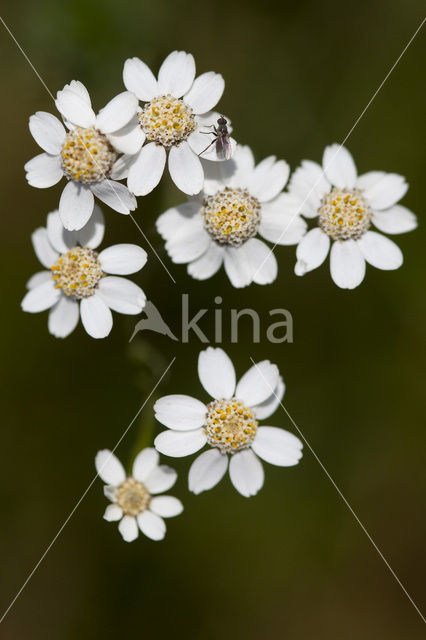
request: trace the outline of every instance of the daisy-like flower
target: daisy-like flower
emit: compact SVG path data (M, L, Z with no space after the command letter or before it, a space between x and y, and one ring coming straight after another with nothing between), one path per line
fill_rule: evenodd
M138 123L133 129L133 141L142 148L129 170L127 183L130 190L137 195L145 195L154 189L160 180L164 170L168 150L168 168L173 181L180 190L189 195L198 194L202 188L204 176L203 167L198 155L205 150L213 138L204 134L212 132L212 125L216 125L219 114L211 111L221 98L224 88L224 78L215 72L207 72L195 79L195 62L192 55L182 51L173 51L162 63L157 80L147 65L136 57L126 60L123 72L123 78L126 88L137 96L144 104L138 114ZM201 157L211 160L220 160L213 144ZM231 151L235 150L236 142L231 139Z
M57 93L56 106L63 117L67 130L55 115L40 111L30 117L29 126L32 135L44 152L28 161L25 166L27 181L34 187L45 188L55 185L64 175L68 182L60 197L59 210L63 225L69 230L80 230L89 219L93 211L95 196L119 213L128 214L136 208L136 199L125 186L115 181L126 177L126 164L118 153L133 153L137 151L129 132L138 107L137 98L130 92L123 92L111 100L96 116L92 108L89 93L82 83L74 80Z
M120 244L112 246L98 253L96 250L103 238L105 226L102 211L95 205L94 212L88 223L78 231L68 231L63 228L58 211L47 214L47 228L39 227L32 235L32 241L35 252L40 262L47 270L37 272L27 283L28 292L22 301L22 310L35 313L50 309L48 321L49 332L55 336L63 338L67 336L75 329L80 316L86 332L94 338L104 338L110 333L113 323L111 309L119 313L132 315L139 314L145 306L146 296L139 286L127 279L119 276L137 273L147 261L147 253L137 245L129 244Z
M132 475L127 477L122 465L115 455L109 450L102 450L97 453L95 460L95 464L98 475L106 484L104 491L105 495L112 503L105 509L104 518L108 521L119 521L118 529L125 541L130 542L138 538L138 529L152 540L160 540L164 538L166 531L166 526L163 518L178 516L183 510L183 504L176 498L168 495L160 496L156 495L170 489L175 483L177 475L173 469L164 465L159 465L159 456L156 450L152 448L145 448L137 456L133 464Z
M298 438L283 429L270 426L259 426L258 421L267 418L275 412L283 396L285 387L277 367L266 360L251 367L237 384L234 367L230 359L222 349L209 347L199 355L198 372L201 384L213 400L206 404L186 395L170 395L159 399L154 406L157 420L168 428L157 436L154 443L158 451L172 457L181 457L195 453L207 444L210 448L195 459L189 471L189 489L197 494L213 487L220 481L226 472L229 458L229 471L231 482L240 494L247 497L254 495L263 487L264 473L260 458L277 466L292 466L297 464L302 455L302 443Z
M323 166L311 161L305 160L292 176L288 189L298 210L307 218L318 218L318 225L307 233L297 247L295 273L302 275L320 266L326 260L332 240L330 255L330 266L331 276L336 285L345 289L353 289L361 283L365 276L366 262L381 270L393 270L399 268L403 261L402 253L397 245L386 236L371 230L371 224L384 233L395 234L411 231L417 226L416 216L408 209L397 204L407 191L408 185L403 176L397 174L374 171L359 176L352 156L346 148L334 143L325 149L323 156Z
M271 155L256 166L250 147L238 145L234 157L228 162L211 164L206 170L206 177L203 192L195 199L166 211L157 219L157 229L166 242L166 250L174 263L188 263L187 272L195 279L203 280L212 277L223 265L233 287L244 287L254 282L258 284L268 284L274 281L277 275L277 260L267 244L255 236L259 235L270 242L285 245L297 244L306 232L306 223L298 214L290 195L281 192L289 178L289 165L283 160L278 161Z

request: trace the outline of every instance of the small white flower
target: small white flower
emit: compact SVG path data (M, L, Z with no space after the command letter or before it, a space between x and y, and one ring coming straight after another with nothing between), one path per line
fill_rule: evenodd
M138 286L126 278L116 277L135 273L141 269L147 261L147 254L142 248L132 244L118 244L105 249L98 254L95 250L103 239L105 225L101 210L95 205L93 214L88 223L78 231L70 231L63 229L58 210L47 215L47 228L39 227L32 235L32 241L35 252L42 265L49 270L36 273L27 283L28 292L21 303L24 311L35 313L50 309L48 321L49 332L55 336L63 338L67 336L75 329L80 316L86 332L94 338L104 338L110 333L113 323L111 309L119 313L132 315L139 314L145 306L146 296Z
M275 412L283 396L285 387L276 365L265 360L251 367L237 384L234 367L230 359L222 349L209 347L199 355L198 372L201 384L213 400L208 405L187 395L170 395L159 399L154 406L157 420L168 428L157 436L154 443L158 451L171 457L180 457L196 453L206 444L211 448L196 458L189 471L189 489L197 494L213 487L222 479L228 467L228 454L230 455L229 470L231 482L240 494L247 497L255 494L263 487L264 477L263 468L258 456L269 463L280 466L295 466L302 456L302 443L296 436L280 428L258 425L258 420L267 418Z
M220 114L211 111L221 98L224 88L224 78L215 72L207 72L195 79L195 62L192 55L182 51L173 51L162 63L157 80L147 65L138 58L126 59L123 72L123 78L126 88L134 93L145 104L138 114L139 121L130 134L135 144L142 148L129 170L127 183L130 190L137 195L145 195L153 190L160 180L164 170L168 150L168 167L173 181L180 190L189 195L198 194L202 188L204 176L203 167L198 156L209 144L213 138L205 134L212 131L211 125L216 124ZM203 158L214 161L220 160L215 150L215 144L209 150L202 154ZM231 139L231 151L235 149L236 142Z
M96 116L92 108L88 91L82 83L74 80L57 93L56 105L64 119L68 132L58 118L47 112L38 112L29 118L29 128L35 140L45 152L31 159L25 166L27 181L34 187L45 188L55 185L64 175L69 181L61 195L59 209L62 222L67 230L78 230L84 226L92 214L95 196L119 213L128 214L136 208L136 199L125 186L115 181L127 176L126 156L118 157L118 153L135 153L136 149L128 139L128 132L136 115L138 105L136 97L130 92L123 92L112 99Z
M404 233L415 229L417 225L416 217L410 210L396 204L406 193L408 186L403 176L397 174L374 171L359 176L352 156L346 148L334 143L325 149L323 156L323 166L311 161L305 160L292 176L288 189L297 210L308 218L318 218L318 225L307 233L297 247L295 273L302 275L320 266L328 255L331 239L330 264L331 276L336 285L345 289L353 289L361 283L365 276L366 262L381 270L393 270L399 268L403 261L403 254L395 243L381 234L370 230L371 224L381 231L390 234Z
M137 456L133 465L132 476L128 477L121 463L112 452L106 449L98 452L95 459L95 464L98 475L106 484L104 490L105 496L113 502L105 509L104 518L108 521L120 521L118 527L119 531L126 542L130 542L138 538L138 528L148 537L154 540L160 540L164 538L166 531L166 526L163 518L178 516L183 510L183 504L176 498L168 495L162 496L157 495L170 489L175 483L177 476L176 472L170 467L159 464L159 456L156 450L152 448L145 448Z
M174 263L188 263L188 273L195 279L204 280L214 275L223 265L233 287L244 287L254 282L258 284L270 284L277 276L277 260L265 242L254 236L259 235L270 242L285 245L297 244L306 232L306 222L297 214L292 198L282 191L289 177L289 165L283 160L276 161L275 156L270 156L255 166L253 155L250 147L238 145L233 158L227 162L211 164L206 170L206 177L203 191L196 199L192 198L186 203L169 209L157 219L157 229L166 242L166 250Z

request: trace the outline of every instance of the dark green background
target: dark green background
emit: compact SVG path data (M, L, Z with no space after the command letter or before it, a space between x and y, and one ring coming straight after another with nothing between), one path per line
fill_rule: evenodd
M307 448L297 468L281 469L266 465L266 484L258 496L247 500L238 495L227 480L202 496L189 495L185 486L189 458L175 462L180 475L173 492L185 501L185 514L169 522L168 535L161 544L142 538L128 545L102 516L106 503L99 479L82 502L3 623L0 635L6 639L167 638L275 638L332 640L424 638L424 627L419 617ZM192 308L212 307L215 295L223 296L223 309L255 306L266 316L267 309L285 306L294 317L294 344L251 344L248 322L238 345L230 345L228 331L224 344L240 375L250 366L249 356L278 362L287 384L286 407L420 607L425 603L424 426L425 299L424 162L425 114L424 70L425 34L420 33L347 142L361 172L378 169L406 174L411 187L403 202L420 216L419 230L396 238L406 262L396 273L370 269L362 286L349 293L332 284L326 265L301 279L293 274L295 247L278 247L279 277L272 286L233 290L223 273L202 284L186 278L184 266L172 265L154 228L156 217L167 207L185 199L166 178L154 193L140 201L135 216L177 279L175 288L152 253L145 269L134 278L178 331L180 293L190 291ZM123 89L121 74L125 58L137 55L157 70L163 58L176 47L194 53L199 73L212 69L223 73L227 85L220 109L232 118L236 139L253 147L257 160L272 153L287 159L294 169L303 157L320 161L324 146L345 136L423 18L424 2L395 0L275 2L271 0L197 3L164 1L27 1L3 3L2 15L53 93L74 77L88 85L96 110ZM19 311L26 279L40 268L31 248L30 234L57 205L62 185L44 191L27 186L22 165L39 151L27 128L28 116L36 110L55 111L50 98L4 29L0 37L1 99L1 239L2 309L1 320L3 391L0 457L1 516L1 610L6 608L94 476L93 458L98 448L113 447L173 355L178 358L158 393L189 393L207 399L197 380L196 361L201 345L195 340L185 347L151 333L128 344L135 318L116 316L111 338L97 342L79 329L63 342L47 334L47 313L32 316ZM105 244L141 241L131 220L104 207L107 223ZM151 402L138 423L130 431L116 453L126 463L153 428ZM295 431L285 414L280 410L267 422Z

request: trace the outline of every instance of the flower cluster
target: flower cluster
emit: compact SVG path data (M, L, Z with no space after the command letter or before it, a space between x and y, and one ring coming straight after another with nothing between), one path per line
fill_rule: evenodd
M296 245L295 275L301 276L323 264L329 252L331 277L338 287L352 290L363 281L367 263L385 271L399 268L404 260L397 245L381 233L396 234L410 231L418 225L414 214L398 203L409 188L403 176L374 171L359 176L352 156L342 145L333 144L325 149L322 166L306 159L291 175L288 163L271 155L256 164L251 147L235 143L229 118L214 110L226 87L222 75L210 71L197 76L193 55L175 50L162 63L157 78L143 61L135 57L125 61L123 72L124 91L112 98L96 115L89 93L81 82L73 80L57 93L55 104L61 118L41 110L29 118L29 129L43 151L24 165L29 185L45 189L66 178L58 208L47 216L46 227L37 228L31 236L35 252L45 270L36 273L28 282L22 310L32 313L49 310L48 329L53 336L64 338L76 328L80 317L86 332L94 338L106 338L112 329L112 311L132 315L142 313L147 299L141 288L123 276L138 273L148 260L145 250L133 244L118 244L99 251L105 228L104 217L94 197L116 211L128 215L137 208L137 196L146 196L160 183L166 163L173 183L189 198L158 216L156 227L172 262L186 265L189 276L202 281L214 276L222 266L234 288L271 284L279 276L275 247ZM208 446L189 467L189 489L197 494L215 486L228 471L235 490L247 497L256 494L265 482L261 460L280 466L295 466L301 458L302 443L296 436L276 427L259 425L280 406L285 387L276 365L266 360L252 366L237 383L233 363L222 349L208 348L199 355L198 371L201 384L211 399L206 403L186 395L168 395L155 402L155 418L168 429L156 436L154 446L138 453L130 477L110 450L100 451L96 457L97 474L107 483L105 493L111 502L103 517L119 522L119 530L126 542L136 539L139 530L156 541L165 536L164 518L177 515L184 509L177 498L157 495L171 488L177 477L171 468L159 465L159 452L172 457L188 456Z

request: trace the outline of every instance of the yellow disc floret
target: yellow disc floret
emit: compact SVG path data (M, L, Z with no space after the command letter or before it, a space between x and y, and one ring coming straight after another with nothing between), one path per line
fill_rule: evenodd
M89 297L93 295L100 279L105 275L101 268L97 253L91 249L86 247L72 247L66 254L62 254L51 268L56 288L60 288L66 296L78 299Z
M362 191L358 189L347 190L334 187L330 193L323 197L322 203L319 209L319 226L330 237L335 240L339 240L358 239L370 228L372 213L368 204L362 195Z
M197 123L195 120L192 109L181 100L167 93L167 95L154 98L152 101L146 104L139 114L140 126L145 133L148 141L153 141L165 147L170 147L178 144L189 137L189 136L197 127Z
M128 478L118 486L115 493L114 500L123 511L124 515L135 516L141 513L147 509L151 498L150 494L143 484L132 478Z
M259 201L245 189L227 187L215 194L205 198L201 212L204 217L204 226L213 239L222 244L228 244L234 246L239 246L255 235L260 223L260 215L261 207Z
M213 447L219 448L222 453L234 453L250 446L253 441L257 431L258 423L252 411L248 408L239 400L234 397L229 400L216 400L207 406L208 410L205 429L208 443Z
M67 134L61 152L61 160L64 173L67 178L83 183L88 184L96 183L108 177L118 156L106 136L94 128L86 128L76 127Z

